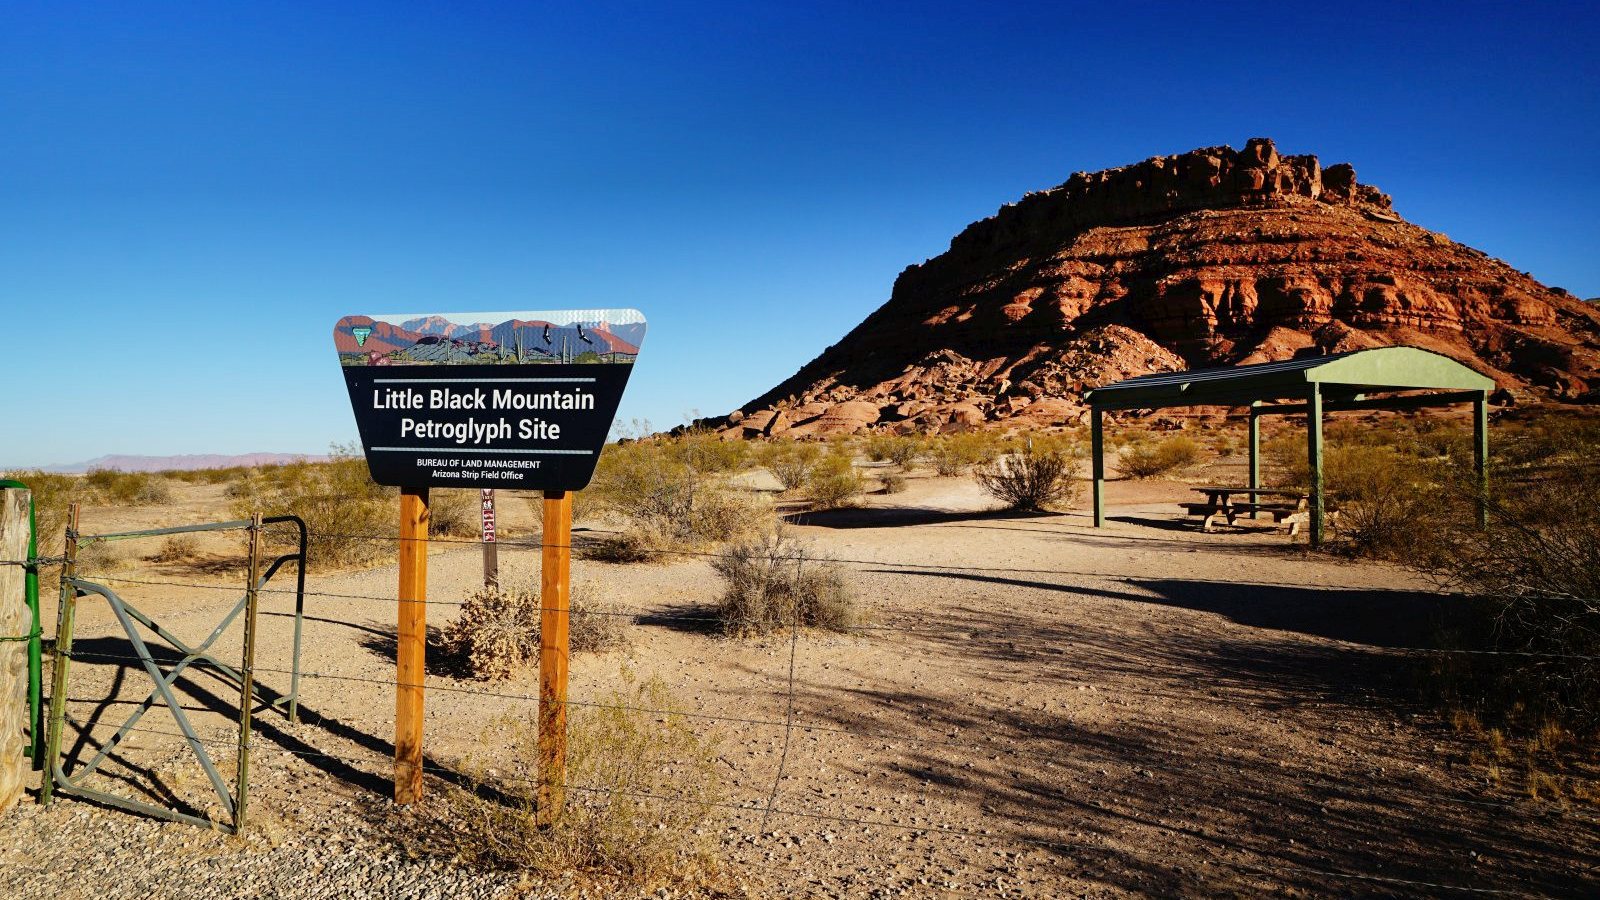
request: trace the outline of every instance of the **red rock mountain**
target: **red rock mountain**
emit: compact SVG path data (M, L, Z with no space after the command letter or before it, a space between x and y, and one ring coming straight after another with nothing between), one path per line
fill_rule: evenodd
M1538 282L1497 259L1403 220L1377 188L1359 183L1350 164L1322 166L1313 155L1282 156L1268 139L1256 138L1241 150L1206 148L1095 173L1079 173L1058 187L1028 195L956 235L946 253L902 271L886 304L789 379L714 425L738 435L830 433L868 428L910 430L1005 424L1048 426L1079 421L1084 390L1122 378L1157 371L1254 362L1404 343L1443 352L1494 378L1510 399L1600 402L1600 307Z

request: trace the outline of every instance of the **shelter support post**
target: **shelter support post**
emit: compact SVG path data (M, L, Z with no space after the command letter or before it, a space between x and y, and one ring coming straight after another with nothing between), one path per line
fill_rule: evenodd
M394 789L396 804L409 804L421 800L423 786L423 716L425 669L427 554L429 531L428 488L403 488L400 500L400 520Z
M1307 429L1308 463L1310 475L1309 522L1310 530L1309 538L1312 548L1322 546L1324 536L1323 457L1322 449L1323 401L1320 384L1312 382L1307 405L1308 420Z
M1479 528L1487 527L1488 521L1489 478L1488 413L1488 391L1483 391L1473 400L1474 442L1476 487L1476 511Z
M537 786L537 817L540 824L549 825L558 818L564 806L566 773L569 642L570 564L572 492L551 490L544 493L541 576L540 685L538 711L539 772Z
M1248 428L1248 453L1249 461L1248 486L1253 490L1259 489L1261 485L1260 478L1260 415L1256 406L1252 405L1249 409ZM1250 515L1253 520L1258 516L1253 508ZM1250 499L1254 502L1257 498L1253 494Z
M1100 408L1093 408L1091 418L1092 491L1094 527L1104 527L1104 460L1103 413Z

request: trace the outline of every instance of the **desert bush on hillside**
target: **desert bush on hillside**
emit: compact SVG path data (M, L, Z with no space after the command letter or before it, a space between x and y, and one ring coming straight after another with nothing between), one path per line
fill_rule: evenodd
M690 429L665 441L662 445L670 456L682 462L701 474L713 475L737 472L748 468L752 462L751 446L743 440L726 440L717 434L704 429Z
M1141 479L1170 473L1194 464L1199 459L1200 449L1195 440L1178 434L1155 443L1143 442L1131 445L1122 451L1118 465L1122 472L1132 478Z
M360 566L380 563L395 558L397 534L396 489L377 485L371 480L364 458L355 447L334 446L331 461L319 463L300 462L252 469L228 488L232 513L243 520L260 511L264 516L297 515L305 521L309 532L308 550L311 566ZM289 536L289 529L268 529L275 547Z
M763 498L731 486L725 477L700 471L676 454L668 442L650 440L607 446L590 487L578 495L585 500L583 515L607 516L624 522L623 532L589 550L591 557L618 562L664 559L663 551L696 549L755 533L772 518L771 507Z
M805 485L810 478L813 470L823 455L821 448L811 443L788 441L774 441L762 446L757 455L758 460L779 482L785 491L794 491Z
M913 467L925 450L924 442L919 435L874 434L864 442L863 451L871 461L885 461L908 471Z
M725 632L737 636L757 636L793 626L844 629L859 620L855 600L840 566L790 538L780 526L756 538L728 546L711 562L725 585L716 610Z
M716 850L717 814L727 797L717 765L718 743L715 734L687 719L665 684L657 677L638 685L625 671L621 689L600 697L596 705L570 709L566 782L584 789L568 789L561 814L548 826L540 822L537 798L538 744L536 722L515 721L499 735L485 734L479 743L509 749L464 760L469 788L447 788L435 802L443 808L422 839L429 850L481 867L529 871L540 878L571 879L575 873L606 896L656 896L659 890L685 896L702 888L719 897L722 878Z
M481 681L498 681L513 677L537 662L541 627L541 597L539 584L497 588L483 587L467 596L456 618L442 632L439 643L443 654ZM626 617L612 604L597 600L594 585L581 581L573 584L569 600L569 647L572 653L593 652L620 647L627 643Z
M836 449L819 460L811 470L804 485L805 491L815 509L830 509L856 505L865 489L864 480L853 464L847 450Z
M129 506L157 505L171 502L173 497L170 482L158 475L146 472L127 472L111 469L91 470L83 479L83 483L98 501L107 505Z
M1069 503L1077 493L1077 461L1065 451L1032 446L1003 456L976 469L974 474L984 491L1005 504L1006 508L1018 510L1043 510Z
M930 441L926 450L926 455L938 475L949 477L961 474L971 466L992 462L1002 451L1002 444L996 436L988 432L972 431L939 436Z
M894 494L903 493L907 488L907 480L904 475L893 473L878 476L884 494Z

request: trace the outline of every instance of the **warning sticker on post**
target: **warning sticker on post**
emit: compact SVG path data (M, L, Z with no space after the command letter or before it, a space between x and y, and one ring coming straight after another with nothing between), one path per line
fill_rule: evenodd
M589 483L644 338L647 325L641 312L629 308L537 312L346 316L334 326L335 342L371 475L377 483L394 486L534 490L579 490ZM487 512L484 534L493 535L492 512Z

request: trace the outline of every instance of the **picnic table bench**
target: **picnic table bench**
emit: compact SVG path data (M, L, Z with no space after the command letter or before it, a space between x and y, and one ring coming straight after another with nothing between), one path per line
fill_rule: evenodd
M1210 532L1220 522L1235 527L1244 516L1254 521L1264 514L1277 526L1287 526L1290 535L1297 534L1301 526L1309 521L1309 494L1303 491L1277 488L1256 488L1229 486L1193 487L1193 491L1206 495L1205 501L1180 503L1192 515L1201 516L1201 531ZM1336 516L1336 510L1328 510L1329 515Z

